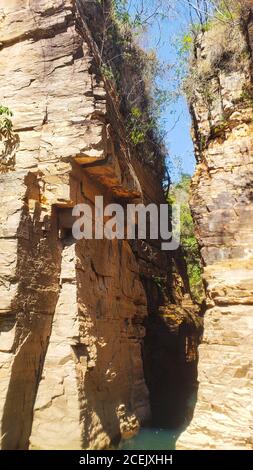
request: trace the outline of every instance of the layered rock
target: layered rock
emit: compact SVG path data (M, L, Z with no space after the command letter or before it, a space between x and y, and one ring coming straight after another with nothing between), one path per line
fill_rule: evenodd
M101 75L99 50L93 39L85 13L85 6L90 11L101 8L97 2L62 0L40 0L25 2L18 0L0 0L0 68L1 102L14 111L12 141L2 139L0 165L1 222L0 233L0 376L1 380L0 395L1 445L3 449L59 449L104 448L138 431L140 425L150 418L150 401L143 370L142 349L149 299L157 307L165 301L153 279L159 275L166 282L170 279L170 301L175 302L188 291L181 285L179 262L172 275L172 257L168 266L167 256L160 252L160 244L130 243L124 240L74 240L72 236L72 209L76 204L86 202L94 212L96 196L104 196L104 202L164 202L160 180L154 172L137 162L127 139L124 121L119 111L119 101L112 83ZM191 361L187 345L188 337L184 332L182 349ZM173 284L181 294L173 296Z
M195 90L190 99L194 128L194 136L198 161L197 170L193 180L191 205L194 216L204 264L204 277L207 293L207 311L205 315L204 339L200 347L199 378L200 384L197 403L193 420L185 433L181 435L178 444L178 449L253 449L253 410L252 406L253 390L253 295L253 232L252 225L253 205L252 200L253 160L252 57L252 11L246 11L242 18L236 18L233 29L228 25L214 24L210 31L200 37L196 49L196 55L193 65L198 76Z
M146 299L135 257L127 243L91 241L74 243L71 234L71 208L78 202L87 202L93 208L95 195L105 195L107 203L117 197L142 199L142 190L130 160L129 151L122 136L121 123L112 131L110 120L117 120L117 110L96 68L89 38L85 40L76 30L78 11L73 1L41 2L2 2L1 31L1 83L2 99L14 113L13 125L20 142L11 166L1 174L2 217L1 224L1 366L2 447L10 449L27 448L30 440L31 448L60 448L105 447L122 434L135 431L141 422L149 417L148 394L144 379L140 348L143 331L142 323L146 313ZM87 170L82 169L82 164L91 165Z

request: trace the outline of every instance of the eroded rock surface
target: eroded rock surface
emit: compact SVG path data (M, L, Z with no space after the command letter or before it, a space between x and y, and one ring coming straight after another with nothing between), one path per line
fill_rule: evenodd
M203 35L197 49L196 68L202 73L203 85L199 82L191 105L193 118L196 152L199 162L193 181L191 206L197 226L197 233L205 266L204 276L207 292L207 311L205 315L204 341L200 348L199 379L200 383L197 404L193 420L185 433L181 435L178 444L178 449L253 449L253 313L253 237L252 222L253 210L252 195L253 173L253 132L252 87L252 13L248 13L241 22L243 29L238 26L230 31L229 53L220 58L218 68L210 61L215 57L219 57L218 37L224 41L224 32L211 31ZM208 71L206 77L203 72Z

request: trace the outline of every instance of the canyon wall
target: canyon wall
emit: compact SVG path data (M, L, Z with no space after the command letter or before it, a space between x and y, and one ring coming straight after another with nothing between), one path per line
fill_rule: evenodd
M199 392L193 420L185 432L181 435L177 445L178 449L253 449L253 274L253 200L252 196L253 174L253 86L252 77L253 13L249 7L240 18L235 18L233 26L215 22L206 33L200 34L196 42L195 55L191 62L195 75L191 76L193 89L186 83L193 123L193 133L198 163L196 173L193 179L191 205L204 264L204 278L207 294L207 309L204 322L204 338L200 348L199 373Z
M101 16L101 6L96 2L61 0L0 0L0 77L1 103L13 111L13 130L8 137L1 136L0 147L0 362L0 397L1 449L57 449L106 448L138 431L140 425L150 420L150 399L147 382L152 393L153 371L165 362L167 370L175 355L180 353L179 367L188 373L188 388L196 385L196 346L193 323L187 313L195 309L190 301L183 260L161 252L159 243L118 240L74 240L72 236L72 209L76 204L85 202L94 212L96 196L104 196L104 203L119 202L124 206L129 202L164 202L161 179L152 168L139 162L127 139L125 122L120 111L120 101L110 80L101 75L101 56L92 35L91 21ZM171 333L180 346L174 348L174 356L162 345L156 344L154 315L159 328L170 323ZM162 400L167 401L166 390L172 388L170 379L162 392ZM178 405L176 391L171 404L175 410ZM158 308L167 303L167 310L162 313ZM147 358L145 365L146 381L144 375L143 356ZM178 375L178 370L173 369L172 378ZM143 353L144 336L146 347ZM156 347L156 356L151 353Z

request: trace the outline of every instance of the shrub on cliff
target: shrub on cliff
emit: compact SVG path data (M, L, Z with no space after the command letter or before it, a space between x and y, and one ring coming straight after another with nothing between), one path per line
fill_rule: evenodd
M0 105L0 173L3 173L13 169L15 162L15 153L18 147L19 143L19 136L13 131L13 127L12 118L13 114L7 106Z
M192 19L192 23L189 30L184 37L189 37L188 48L185 54L185 61L187 62L187 54L189 59L189 65L183 81L183 88L189 103L194 100L196 93L200 92L202 96L206 97L207 107L212 99L212 91L209 86L209 80L219 74L221 70L237 70L248 53L243 36L241 19L242 17L242 2L233 0L229 1L223 0L202 0L202 4L209 4L206 15L196 14Z
M11 133L13 125L12 122L11 118L13 114L12 113L7 106L0 105L0 139L2 135L5 139Z

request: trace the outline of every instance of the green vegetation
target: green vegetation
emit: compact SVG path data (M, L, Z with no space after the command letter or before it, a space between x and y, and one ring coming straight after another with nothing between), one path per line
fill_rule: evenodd
M229 117L222 98L221 74L240 71L248 64L249 52L243 28L242 4L238 1L214 0L202 0L197 4L208 7L205 15L197 14L193 17L197 22L192 21L189 32L184 36L179 52L183 57L181 62L185 63L181 81L181 87L188 101L193 119L195 142L197 151L196 156L199 161L203 158L206 145L208 141L218 135L223 139L229 127ZM207 112L208 126L200 130L197 121L195 104L197 100ZM253 100L246 90L238 100L238 103L247 101L249 103ZM217 109L221 111L217 120ZM215 112L215 125L213 124ZM192 42L188 39L192 36Z
M132 29L142 27L142 21L140 15L137 13L133 18L130 14L128 8L128 0L112 0L112 6L114 19L115 19L122 25L124 25Z
M162 87L160 78L166 71L166 66L160 63L154 50L146 52L139 46L137 37L143 33L147 27L147 21L152 21L151 16L160 14L154 5L154 11L147 10L143 3L143 11L136 9L136 14L129 14L129 0L100 0L103 22L102 28L95 25L97 31L93 31L100 53L100 68L101 74L105 81L111 81L118 95L121 115L126 125L126 134L136 156L141 162L147 164L163 181L166 175L165 160L165 149L163 138L165 132L160 119L164 108L171 99L171 93Z
M152 279L162 295L163 294L166 292L166 278L159 276L157 276L153 275Z
M189 11L191 19L191 30L193 34L203 33L209 30L213 27L213 24L218 22L223 23L230 23L230 26L237 21L240 15L242 8L242 2L237 0L199 0L195 1L193 0L192 2L188 1Z
M243 103L247 103L251 106L253 106L253 91L251 87L251 86L245 84L243 88L243 90L239 99L238 98L238 103L242 102Z
M8 138L10 135L12 131L13 126L11 118L13 115L13 114L9 109L8 107L1 105L0 106L0 136L5 137L3 138Z
M148 131L152 129L152 128L155 124L152 120L152 119L148 117L145 119L143 118L143 114L141 110L137 107L133 107L130 112L130 114L128 120L128 135L132 143L136 146L136 145L145 143L145 140L147 136Z
M178 50L179 56L183 56L184 58L185 54L188 54L192 49L193 44L193 40L192 33L191 35L188 31L187 33L183 34L182 38L179 39L179 45Z
M2 142L1 147L1 151L0 155L1 159L0 164L0 173L6 172L13 168L15 163L15 152L18 147L19 143L19 136L13 131L13 127L12 118L13 114L7 106L0 105L0 142Z
M107 66L106 64L102 64L100 69L102 74L106 79L110 80L114 80L114 75L112 70L111 67Z
M217 73L221 66L231 65L231 60L237 65L242 53L242 41L239 24L241 5L237 0L211 0L185 1L184 11L171 0L153 0L147 8L145 2L122 0L97 0L103 10L104 26L101 31L97 28L96 35L101 57L101 72L104 79L113 81L119 96L122 115L126 121L129 141L136 149L137 156L141 161L150 164L163 178L166 172L164 159L165 159L163 138L165 134L162 124L161 116L164 107L174 103L184 92L190 102L194 99L195 93L199 91L205 98L208 111L216 97L209 87L208 79ZM178 61L174 64L161 64L157 59L156 52L145 53L138 45L136 38L147 30L152 22L160 23L168 16L171 7L181 14L188 8L190 20L189 30L175 40L178 53ZM207 56L198 65L195 60L196 44L201 34L207 33ZM160 84L167 73L167 89L163 89ZM136 109L139 114L136 119ZM190 56L191 62L188 68Z
M195 9L191 6L191 23L187 32L179 40L178 53L182 58L181 63L184 63L181 83L184 92L189 102L193 102L197 92L203 96L204 104L209 112L212 104L217 97L217 84L213 87L215 79L219 82L219 76L220 70L235 70L241 67L241 63L248 54L247 47L243 37L241 20L242 16L242 5L240 1L230 0L201 0L195 4L199 4L199 10ZM205 51L200 60L198 60L200 52L199 45L204 44Z
M121 114L126 124L127 136L135 154L141 162L147 164L165 181L166 167L165 163L166 153L164 142L165 131L161 117L164 109L171 105L173 115L173 106L184 90L190 102L194 99L195 93L199 91L205 99L208 111L217 96L209 86L208 78L219 69L221 63L226 64L233 56L235 65L241 52L242 41L238 32L239 28L234 26L238 18L238 8L235 1L217 0L203 0L188 2L191 21L188 31L176 39L176 47L178 54L178 59L175 64L164 64L159 62L155 51L145 52L139 47L137 38L147 31L152 22L161 23L166 18L166 14L171 6L175 6L170 0L156 1L151 2L148 9L145 3L133 0L130 5L129 0L97 0L100 5L103 18L103 28L94 23L94 34L100 53L100 68L102 76L106 81L112 81L118 94ZM190 57L194 58L194 52L199 35L208 32L208 51L206 59L199 64L193 63L188 67Z
M181 202L181 244L187 265L189 279L192 295L195 301L200 303L204 298L204 290L201 276L202 268L200 253L198 243L194 233L194 225L189 204L189 195L191 179L189 175L183 174L180 181L172 187L168 197L168 201L170 205L176 202Z
M240 14L242 6L240 1L236 0L220 0L216 1L216 8L215 15L214 15L217 20L224 21L232 22L238 19L238 17Z

